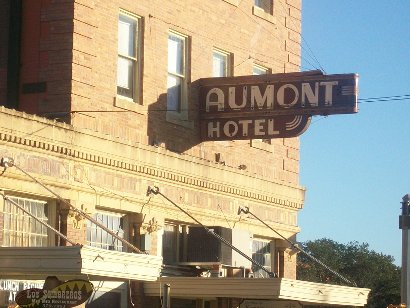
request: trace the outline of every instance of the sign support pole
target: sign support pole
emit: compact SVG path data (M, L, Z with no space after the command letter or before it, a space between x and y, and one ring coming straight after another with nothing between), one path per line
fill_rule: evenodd
M402 231L402 270L401 277L401 303L402 303L409 307L410 301L410 259L409 261L410 253L409 239L410 235L410 194L406 194L402 199L402 215L400 215L399 226Z

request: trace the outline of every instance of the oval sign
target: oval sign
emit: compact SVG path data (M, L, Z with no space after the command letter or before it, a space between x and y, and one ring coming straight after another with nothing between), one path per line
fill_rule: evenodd
M28 307L45 308L69 308L77 306L85 302L91 295L94 289L92 283L86 280L68 280L51 290L39 289L34 288L21 291L17 293L15 301L22 308Z

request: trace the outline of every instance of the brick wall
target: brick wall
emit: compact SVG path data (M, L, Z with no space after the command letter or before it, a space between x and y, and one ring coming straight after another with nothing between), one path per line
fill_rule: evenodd
M239 7L223 0L201 1L161 1L143 0L138 2L97 0L89 1L23 1L23 13L20 87L45 83L45 89L33 92L20 91L19 109L29 113L37 113L70 122L75 126L134 143L154 144L178 153L182 153L235 168L244 164L248 173L298 185L299 146L297 138L291 142L281 139L273 140L271 146L264 150L250 146L250 141L212 142L200 143L199 134L195 80L212 75L212 49L217 47L233 54L233 75L248 75L252 73L252 64L259 64L270 68L273 73L300 71L300 57L301 5L300 0L280 0L274 2L273 19L265 19L252 14L253 0L240 1ZM119 108L116 86L117 58L117 25L120 8L142 18L142 104L135 110ZM191 128L167 122L165 116L167 84L167 37L169 29L177 31L189 37L190 73L190 86L189 119ZM0 102L5 100L7 44L0 44ZM7 1L3 1L0 20L7 27ZM0 42L6 42L5 31L1 31ZM98 112L74 112L71 117L68 113L70 111L102 111ZM216 153L222 157L219 162L215 161Z
M51 112L70 110L71 86L72 46L73 1L22 1L21 47L20 58L20 76L18 109L30 113L47 115ZM0 78L0 102L3 102L3 89L8 87L5 78ZM2 56L0 56L0 76L4 74L2 67ZM0 14L7 12L2 5ZM0 38L3 43L3 31L1 31ZM1 18L2 22L7 22L7 18ZM3 56L4 51L0 48L0 52ZM3 29L8 27L0 27Z
M184 1L108 1L95 1L76 1L74 11L73 56L72 94L71 99L72 110L122 111L121 112L97 113L86 112L73 114L72 125L95 131L134 143L155 144L176 152L213 161L218 152L222 157L221 163L236 168L240 165L245 165L250 173L268 178L298 184L299 146L298 139L291 141L280 139L272 141L272 145L266 150L250 147L250 141L214 142L200 143L196 110L197 102L195 95L191 95L189 120L192 120L192 129L167 122L165 118L167 83L167 36L170 29L177 31L189 37L191 66L190 76L191 88L199 78L210 77L212 70L212 49L217 47L232 53L234 57L234 75L250 75L254 63L261 64L271 69L273 73L281 72L300 71L300 1L281 0L275 2L274 23L252 14L252 0L241 1L238 7L222 0L204 1L195 0L188 3ZM125 10L142 18L143 30L143 83L142 104L136 112L118 108L114 106L117 99L116 90L117 52L117 30L119 9Z
M0 105L5 105L7 97L7 64L8 52L9 18L9 12L10 0L6 1L2 1L0 8L0 29L2 29L0 32Z

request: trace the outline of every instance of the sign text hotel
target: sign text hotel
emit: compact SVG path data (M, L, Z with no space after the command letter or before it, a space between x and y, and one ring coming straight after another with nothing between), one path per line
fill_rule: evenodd
M312 115L348 114L357 112L358 75L354 74L336 75L325 75L315 72L217 78L200 79L199 99L201 123L201 134L203 140L223 140L286 137L294 137L304 132L309 124Z

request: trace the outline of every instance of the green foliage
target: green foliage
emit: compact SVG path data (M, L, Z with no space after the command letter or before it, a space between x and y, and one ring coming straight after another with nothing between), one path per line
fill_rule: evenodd
M317 240L302 243L303 248L313 256L347 279L356 283L357 287L367 288L371 289L366 307L371 308L385 308L390 304L396 304L400 303L400 268L393 264L394 260L392 256L381 254L369 249L369 245L366 243L351 242L345 245L325 238ZM297 279L315 282L347 285L344 281L323 267L312 260L303 253L299 253L297 261Z

